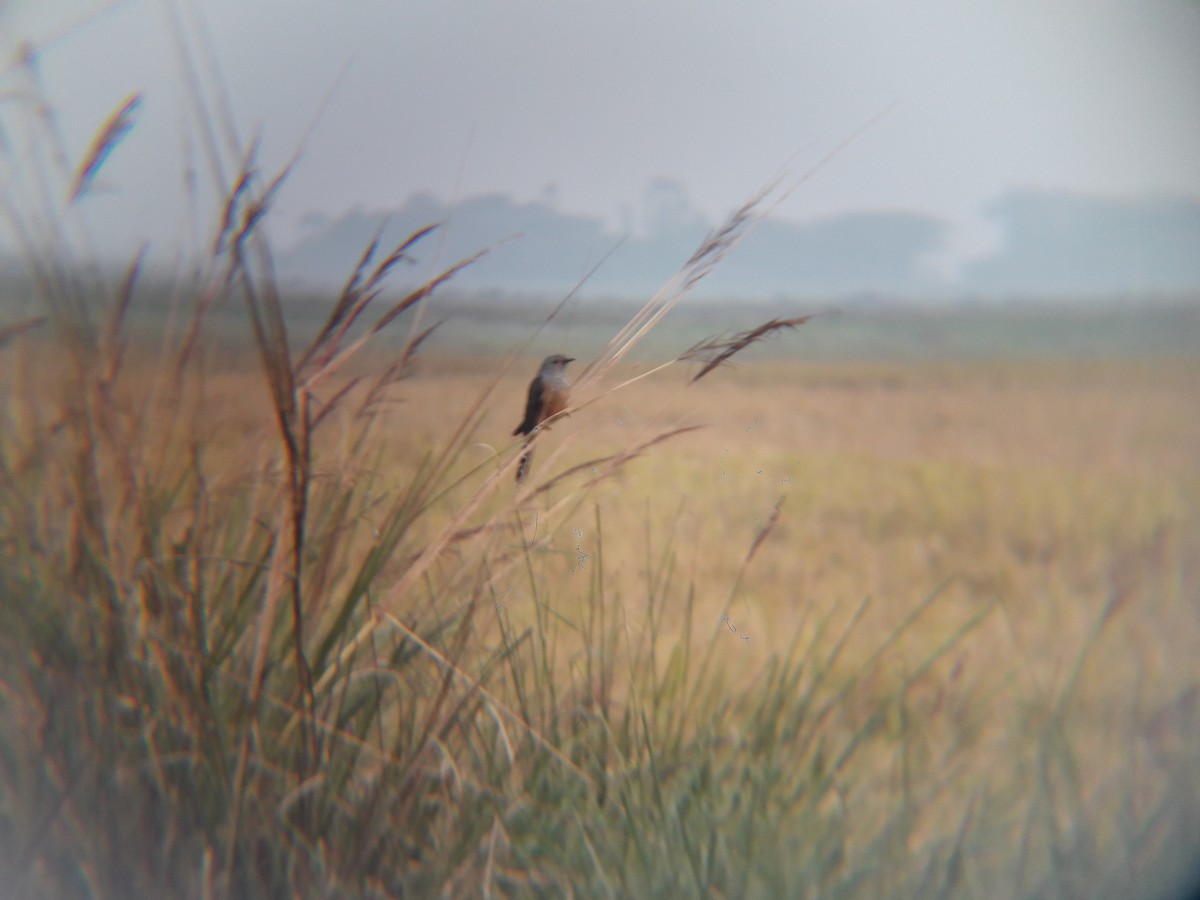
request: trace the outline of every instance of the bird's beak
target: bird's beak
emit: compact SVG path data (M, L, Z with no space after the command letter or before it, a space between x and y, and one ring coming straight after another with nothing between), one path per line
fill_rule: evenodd
M575 361L575 358L565 358L564 361L564 365L573 361Z

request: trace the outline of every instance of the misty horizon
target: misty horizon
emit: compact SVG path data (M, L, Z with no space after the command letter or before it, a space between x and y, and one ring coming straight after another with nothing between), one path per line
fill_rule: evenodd
M808 220L767 215L696 290L700 295L748 297L873 294L908 297L1001 296L1167 296L1200 294L1200 201L1187 195L1128 198L1028 189L1008 191L986 206L997 233L994 247L977 255L948 260L954 225L930 213L899 209L831 214ZM563 293L597 266L584 287L591 292L617 295L646 293L669 279L718 221L704 215L678 180L664 176L649 184L637 209L627 207L623 223L596 213L563 210L552 192L528 201L498 190L446 202L431 191L417 191L398 207L370 209L359 204L335 216L323 213L304 216L300 236L278 251L281 274L294 283L321 285L340 283L380 228L382 247L397 244L416 229L438 222L440 230L416 248L412 278L490 247L490 253L458 276L455 284L468 289Z

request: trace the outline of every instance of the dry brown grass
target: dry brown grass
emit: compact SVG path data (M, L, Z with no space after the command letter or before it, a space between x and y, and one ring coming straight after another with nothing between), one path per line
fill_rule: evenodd
M1006 659L1024 653L1050 678L1115 583L1150 589L1171 578L1195 585L1200 538L1200 424L1194 392L1200 365L1192 361L853 364L755 363L728 370L688 389L682 367L636 383L576 413L543 444L544 476L626 448L672 426L700 424L706 429L659 449L598 489L610 586L632 598L644 587L647 545L662 547L673 531L681 567L698 591L700 632L718 619L743 558L780 497L788 497L779 523L758 553L730 616L749 640L727 649L764 655L783 648L803 619L871 596L880 629L945 578L963 608L995 603L1007 613L1003 634L987 651ZM489 362L441 356L424 361L414 381L397 385L383 409L377 440L380 485L401 484L449 423L460 420L493 369ZM217 460L255 457L245 447L272 440L257 372L224 361L208 375L203 396L213 424L208 452ZM510 433L529 372L518 366L504 376L461 469L488 464L494 453L513 453ZM539 527L556 529L564 596L580 583L577 543L586 553L594 528L589 506ZM339 444L335 423L315 459L320 478L350 480L364 474L374 459ZM228 478L254 475L217 465ZM1153 617L1136 626L1155 629Z
M673 427L704 425L606 477L587 500L570 482L530 499L506 533L452 542L429 569L438 586L412 624L418 634L459 598L480 594L473 580L485 571L504 616L480 616L473 627L485 639L498 639L501 617L517 635L549 610L576 624L595 612L596 578L629 647L650 640L660 667L686 639L719 671L730 691L754 692L798 642L826 651L852 619L862 618L829 670L826 695L810 713L820 745L854 747L879 715L881 732L857 750L855 769L818 810L846 835L875 834L875 823L914 802L906 838L924 853L941 853L948 821L1005 837L996 871L1022 867L1034 881L1056 864L1042 857L1046 824L1064 810L1129 819L1168 806L1170 759L1188 757L1200 619L1187 601L1200 585L1200 432L1194 396L1200 363L1175 359L1081 362L857 364L751 363L720 371L691 388L682 365L643 379L578 410L540 444L538 482L596 458L620 453ZM432 356L389 390L369 445L351 446L336 412L313 448L313 491L368 481L380 499L376 530L385 526L384 509L500 368L490 360ZM285 480L265 385L253 359L214 350L181 396L161 394L150 418L195 405L212 503L256 483L279 490ZM508 435L520 409L531 362L506 371L455 472L463 481L438 498L379 580L401 577L424 541L433 541L489 472L520 451ZM600 685L581 666L581 650L556 658L560 715L586 725L601 704L615 722L639 676ZM151 355L130 349L116 406L131 414L169 383ZM356 376L383 370L391 361L365 354L317 390L316 404ZM764 729L743 709L732 716L721 752L731 752ZM323 603L350 574L333 561L328 591L311 593L306 613L314 625L331 612ZM531 586L520 559L521 536L551 538L533 551L545 578ZM50 377L20 384L21 391L44 391L47 411L63 405L62 388ZM847 839L842 852L869 872L872 848ZM821 758L819 747L781 747L779 760ZM508 485L477 512L480 522L511 501ZM655 584L668 594L654 623L646 618ZM185 454L188 434L161 449L166 462ZM343 550L346 560L368 550L370 529ZM918 608L919 619L893 643L888 638ZM28 355L5 362L14 376L28 371ZM600 651L618 674L623 647ZM1060 729L1070 750L1045 750ZM624 366L613 380L633 379L640 370ZM1066 803L1052 794L1066 783L1074 793ZM32 343L21 352L36 356L48 347ZM941 584L936 605L920 605ZM947 641L951 652L929 661Z

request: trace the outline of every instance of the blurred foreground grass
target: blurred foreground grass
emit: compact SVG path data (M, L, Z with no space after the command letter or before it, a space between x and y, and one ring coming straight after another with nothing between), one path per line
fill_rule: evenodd
M1185 359L843 365L749 364L690 388L672 371L603 397L547 433L533 464L540 480L580 465L577 477L516 498L509 485L477 501L520 410L530 363L506 373L474 420L470 408L498 362L433 357L364 412L355 386L313 439L304 559L304 642L314 690L308 719L285 598L287 481L271 403L255 361L208 348L178 381L152 356L129 349L119 376L45 363L71 352L30 335L4 353L2 607L4 733L1 865L20 896L390 896L411 894L815 896L1129 896L1171 892L1195 861L1200 553L1200 473L1194 391L1200 365ZM601 458L683 423L707 425L606 474ZM322 389L332 397L356 374L348 371ZM448 532L414 582L404 578ZM386 366L373 357L355 363L360 374ZM452 455L433 481L439 452Z

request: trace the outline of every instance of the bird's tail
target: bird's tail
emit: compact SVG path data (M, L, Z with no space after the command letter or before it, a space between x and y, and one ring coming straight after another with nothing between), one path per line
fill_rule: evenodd
M533 452L531 447L521 457L516 472L515 481L520 484L528 474L529 466Z

